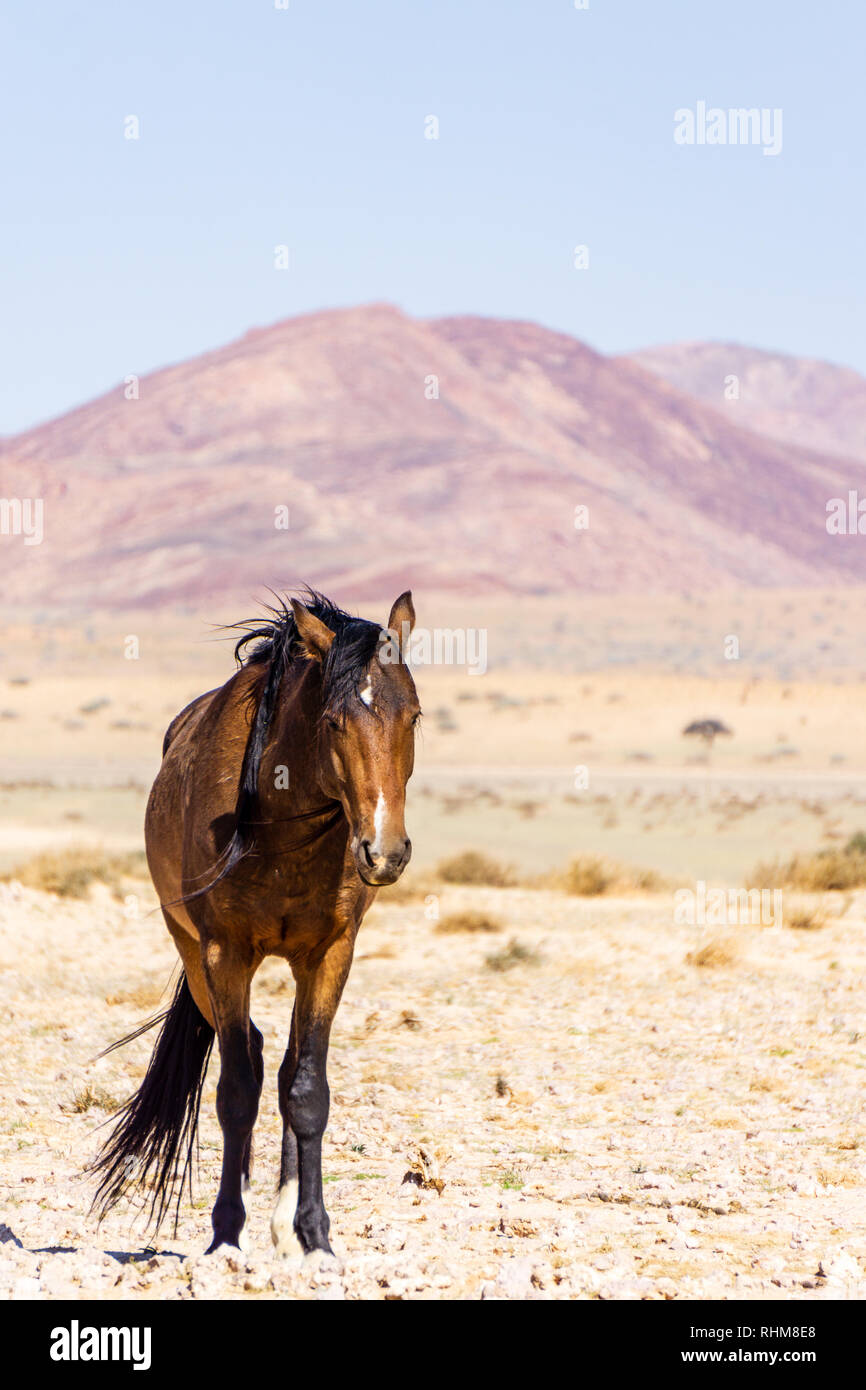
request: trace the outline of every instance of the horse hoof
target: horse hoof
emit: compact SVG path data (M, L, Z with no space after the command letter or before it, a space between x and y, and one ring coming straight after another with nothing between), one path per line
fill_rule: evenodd
M211 1256L234 1258L236 1260L243 1257L244 1253L240 1246L224 1241L218 1244L214 1243L206 1250L205 1254Z
M341 1275L344 1271L343 1262L330 1250L326 1251L318 1249L309 1252L303 1256L303 1266L305 1271L316 1272L331 1272Z
M282 1270L289 1275L300 1274L304 1267L304 1256L299 1246L296 1250L275 1250L275 1256Z

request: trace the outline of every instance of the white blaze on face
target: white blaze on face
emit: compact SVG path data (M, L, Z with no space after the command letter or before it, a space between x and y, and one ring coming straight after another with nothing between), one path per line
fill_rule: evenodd
M380 790L374 814L374 839L370 848L373 855L380 855L382 851L382 837L387 807L383 791Z
M366 706L371 707L373 699L372 684L369 673L366 678L366 685L359 691L360 699L364 702Z

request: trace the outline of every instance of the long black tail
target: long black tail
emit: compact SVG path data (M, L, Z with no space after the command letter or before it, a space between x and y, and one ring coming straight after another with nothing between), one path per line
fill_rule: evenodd
M149 1218L157 1230L173 1202L175 1229L185 1184L192 1196L192 1167L201 1097L215 1032L200 1012L191 995L185 974L181 975L169 1010L109 1049L113 1050L155 1024L162 1024L145 1076L138 1090L120 1111L113 1132L89 1171L101 1177L91 1208L102 1218L124 1194L149 1193Z

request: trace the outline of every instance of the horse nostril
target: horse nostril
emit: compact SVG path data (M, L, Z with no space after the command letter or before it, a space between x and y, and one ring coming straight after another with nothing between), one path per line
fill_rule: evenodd
M370 853L369 840L364 840L361 844L362 850L367 866L371 868L375 867L374 861Z

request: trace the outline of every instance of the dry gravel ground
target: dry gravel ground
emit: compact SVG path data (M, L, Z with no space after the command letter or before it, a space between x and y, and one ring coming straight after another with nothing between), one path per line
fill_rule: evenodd
M818 929L736 927L702 968L686 961L713 934L674 924L670 894L590 901L524 890L448 889L439 905L443 913L473 908L500 920L501 932L440 934L423 903L377 903L361 933L356 960L334 1031L330 1067L332 1107L324 1160L336 1261L275 1262L267 1230L277 1171L279 1128L274 1084L291 1013L291 978L281 962L266 962L255 982L253 1015L265 1036L266 1083L259 1120L248 1255L203 1257L220 1163L212 1062L205 1094L195 1208L185 1202L177 1234L164 1232L150 1251L130 1209L119 1210L98 1230L87 1215L90 1187L80 1174L96 1145L95 1125L141 1078L152 1040L144 1038L94 1065L88 1059L151 1012L173 965L173 948L145 890L125 906L98 887L89 902L70 901L0 884L2 1125L0 1287L12 1298L707 1299L866 1298L866 1128L864 1124L866 893L834 905L845 913ZM403 1179L423 1150L444 1181L442 1192ZM507 951L513 937L529 954Z

